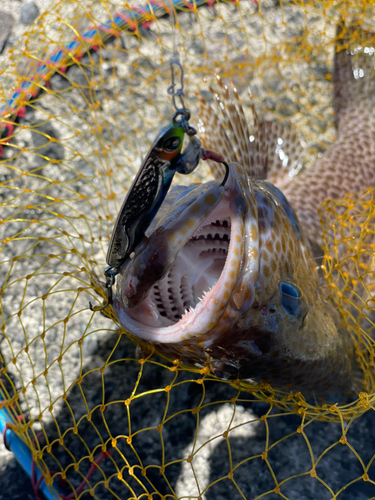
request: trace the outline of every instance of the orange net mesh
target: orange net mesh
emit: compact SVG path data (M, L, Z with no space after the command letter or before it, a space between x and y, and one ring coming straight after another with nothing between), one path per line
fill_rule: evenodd
M297 128L308 147L307 169L335 138L331 74L337 21L346 16L368 23L373 16L372 1L326 2L300 1L219 2L199 7L194 2L176 10L164 2L149 4L151 14L109 40L104 37L89 41L82 36L89 29L114 18L116 12L137 6L120 1L63 1L46 5L45 11L17 43L2 56L0 78L0 106L24 81L32 82L34 94L27 102L21 92L15 99L15 112L2 114L3 154L0 159L1 237L1 396L13 419L12 428L29 445L36 466L41 470L52 492L61 486L68 498L126 499L211 498L363 499L375 495L374 456L367 431L374 403L374 345L371 335L374 324L374 192L370 190L335 202L327 201L320 209L324 234L324 270L326 282L356 345L357 358L364 373L364 390L355 401L344 406L307 402L302 394L284 394L268 386L218 380L205 370L194 370L152 355L138 361L135 356L135 345L120 328L111 308L104 315L90 311L87 303L101 304L104 293L99 284L105 264L105 256L113 223L125 194L157 130L171 119L171 101L166 91L170 81L169 63L176 49L185 70L186 101L196 121L198 105L194 90L209 96L203 78L211 79L214 70L232 79L241 95L250 86L258 114L263 118L287 121ZM31 78L52 53L74 39L80 42L81 50L67 50L59 67L50 66L47 78L36 80ZM202 165L188 182L210 178L209 167ZM246 112L251 112L250 102L243 98ZM164 9L167 14L160 18L158 8Z

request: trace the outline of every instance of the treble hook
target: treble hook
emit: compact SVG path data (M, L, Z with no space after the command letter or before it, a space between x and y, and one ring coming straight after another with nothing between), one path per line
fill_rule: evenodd
M105 286L107 289L107 303L98 309L94 309L91 303L92 302L89 302L89 306L91 311L96 312L102 311L110 305L112 304L113 299L112 288L115 283L115 277L118 273L118 269L117 268L113 268L109 265L105 270L106 281Z

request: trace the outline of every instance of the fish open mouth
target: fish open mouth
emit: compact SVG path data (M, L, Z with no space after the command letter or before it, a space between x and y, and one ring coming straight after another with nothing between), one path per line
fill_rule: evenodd
M213 182L193 187L187 195L173 202L172 208L138 247L133 259L122 268L117 279L117 291L114 301L114 308L121 326L136 337L153 342L172 343L201 338L210 332L217 332L218 322L224 327L224 323L231 322L231 307L238 311L251 297L251 284L245 287L241 285L244 272L250 284L256 275L258 251L251 246L257 245L257 218L256 201L246 183L246 179L240 166L233 163L225 186Z
M115 300L115 311L122 326L133 334L146 340L170 343L201 336L215 327L225 311L236 283L242 263L243 247L244 221L233 209L229 188L226 189L215 206L206 211L206 215L196 220L177 251L169 267L162 264L156 278L148 278L155 268L153 258L160 259L160 254L167 255L172 246L166 232L149 236L149 245L144 247L144 258L139 254L137 259L142 260L143 270L141 275L132 274L135 268L128 269L121 275ZM132 302L132 286L144 286L145 280L149 279L149 287L143 299ZM176 242L176 232L171 230L169 234ZM186 228L179 219L180 231ZM202 199L197 198L197 205L202 206ZM189 218L183 219L188 224ZM142 264L136 264L138 269ZM147 257L148 263L143 262Z
M203 298L217 283L223 271L227 259L231 236L231 226L230 217L213 221L206 220L186 243L178 255L172 267L164 278L155 284L150 291L149 298L155 305L163 326L169 326L180 321L188 311L192 311Z

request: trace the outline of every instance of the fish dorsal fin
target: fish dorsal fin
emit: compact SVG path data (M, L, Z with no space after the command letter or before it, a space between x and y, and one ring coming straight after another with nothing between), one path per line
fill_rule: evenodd
M228 137L224 127L216 113L207 102L200 94L196 93L197 98L200 106L199 113L199 120L198 125L199 137L206 149L211 150L220 154L225 158L227 162L237 162L237 158L232 146L231 142ZM224 165L208 160L209 165L212 173L216 179L222 179L225 173L225 169Z
M222 155L228 161L240 163L251 178L267 179L281 188L292 176L297 174L301 167L304 147L293 128L286 124L268 121L261 122L256 112L251 93L249 91L253 118L253 127L249 128L244 109L236 89L232 83L229 89L218 75L215 75L218 86L217 91L210 86L209 88L220 111L221 119L201 95L196 94L200 104L199 125L200 137L206 149L210 149ZM210 167L215 178L221 179L224 171L221 165L210 162Z
M249 94L253 117L253 126L251 134L249 135L250 151L250 163L246 170L249 176L261 179L267 179L268 173L268 141L267 130L259 120L252 97L251 91L249 89Z
M218 74L215 74L220 93L215 92L210 86L210 90L215 99L218 103L221 110L226 128L230 131L233 147L236 154L237 162L241 164L245 169L248 165L250 152L249 143L249 133L246 119L244 113L243 108L236 90L233 84L231 85L232 95L230 92L228 86L226 86ZM233 101L232 93L236 98L236 105Z
M295 130L290 125L272 121L265 121L259 123L257 135L250 136L250 143L252 147L256 151L260 150L257 159L259 174L257 177L264 178L278 187L282 188L301 170L304 154L304 144L299 139ZM260 146L256 146L259 140Z
M251 177L262 179L266 179L281 189L295 175L298 173L302 166L305 144L300 141L296 132L289 124L275 121L260 121L256 112L251 92L249 89L249 94L253 116L253 126L251 134L249 135L250 153L250 164L244 168Z

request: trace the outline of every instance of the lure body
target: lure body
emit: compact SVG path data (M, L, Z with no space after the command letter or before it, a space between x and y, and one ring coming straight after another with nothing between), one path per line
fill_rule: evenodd
M142 165L131 186L118 214L111 238L106 259L109 266L116 269L122 265L143 238L147 229L154 218L170 187L175 172L187 174L193 171L198 164L200 156L200 143L196 138L192 137L185 153L181 154L184 136L184 127L182 121L176 121L161 130L151 147Z

